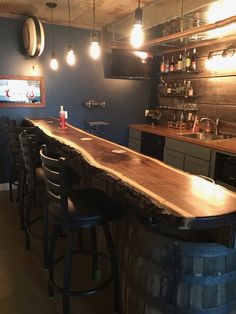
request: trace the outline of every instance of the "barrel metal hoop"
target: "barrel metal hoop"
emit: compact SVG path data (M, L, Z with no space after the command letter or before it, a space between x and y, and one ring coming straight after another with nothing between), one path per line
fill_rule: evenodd
M221 275L209 276L197 276L185 275L181 274L177 275L177 281L179 281L182 283L186 283L192 285L198 285L198 284L202 286L210 286L228 283L229 282L236 281L236 271L232 271L234 272L225 273Z
M192 309L184 308L180 307L176 308L176 310L175 314L227 314L236 309L236 301L234 301L232 302L218 307L201 309Z

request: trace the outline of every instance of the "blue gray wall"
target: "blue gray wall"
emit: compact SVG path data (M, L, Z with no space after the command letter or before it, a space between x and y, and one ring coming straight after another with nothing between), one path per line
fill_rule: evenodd
M46 45L43 53L38 59L32 59L25 55L22 46L22 20L0 19L0 36L1 40L0 51L0 75L41 75L45 77L46 93L46 107L42 108L0 108L0 116L7 116L14 118L18 121L25 117L37 117L58 116L59 107L62 103L69 114L68 122L85 129L85 121L106 121L110 123L110 126L105 128L104 137L121 144L126 145L128 136L128 125L132 123L142 123L145 121L144 116L144 109L148 107L150 90L149 81L135 81L115 79L105 79L104 75L102 59L98 61L91 60L88 54L90 35L90 31L73 28L71 33L72 43L78 59L76 65L72 68L66 64L65 58L68 42L68 28L61 26L54 26L55 48L60 66L58 71L54 72L49 67L49 63L52 46L51 45L51 30L50 25L44 24L46 39ZM107 108L90 110L84 106L84 102L90 99L105 100ZM0 182L6 181L6 169L3 175L3 167L5 167L3 154L0 160ZM1 152L3 152L5 143L3 138L0 133L0 146ZM35 69L33 72L33 65Z

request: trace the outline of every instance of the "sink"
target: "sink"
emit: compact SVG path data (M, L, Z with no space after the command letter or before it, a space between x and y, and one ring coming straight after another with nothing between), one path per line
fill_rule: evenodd
M194 139L205 141L220 140L230 138L234 136L227 134L223 134L217 135L210 133L178 133L176 134L182 137Z

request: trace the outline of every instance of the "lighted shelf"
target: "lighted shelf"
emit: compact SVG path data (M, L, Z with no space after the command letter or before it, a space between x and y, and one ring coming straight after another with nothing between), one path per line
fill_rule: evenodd
M159 94L159 97L171 97L186 98L194 98L201 97L198 95L188 96L176 94L170 94L162 95L164 94Z
M160 106L156 109L160 109L173 110L189 111L196 111L198 110L197 106L196 108L186 107L187 108L183 107L185 108L181 107L165 106Z
M164 72L160 72L160 75L178 75L185 74L183 75L190 74L199 74L199 71L183 71L177 72L178 71L174 72L167 72L169 73Z

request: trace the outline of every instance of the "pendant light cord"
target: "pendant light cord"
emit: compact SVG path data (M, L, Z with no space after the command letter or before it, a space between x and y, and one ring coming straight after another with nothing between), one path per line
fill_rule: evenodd
M93 29L95 32L95 22L96 24L95 15L95 0L93 0Z
M70 4L70 0L68 0L68 13L69 27L69 44L71 41L71 13Z
M142 1L139 0L138 3L138 8L140 8L140 2Z
M52 50L54 53L54 36L53 21L53 9L51 6L51 29L52 43Z

